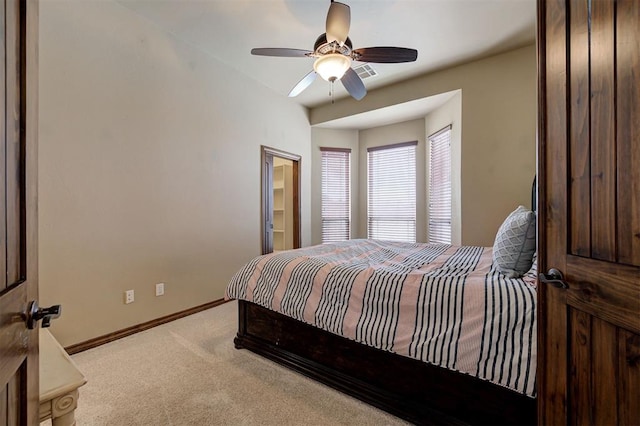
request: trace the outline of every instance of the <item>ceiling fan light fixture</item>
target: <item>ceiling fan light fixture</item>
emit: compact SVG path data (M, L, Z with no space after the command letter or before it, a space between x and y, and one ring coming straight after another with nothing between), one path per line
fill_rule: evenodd
M352 62L351 58L339 53L330 53L317 58L314 64L314 69L324 80L332 82L341 78L350 67Z

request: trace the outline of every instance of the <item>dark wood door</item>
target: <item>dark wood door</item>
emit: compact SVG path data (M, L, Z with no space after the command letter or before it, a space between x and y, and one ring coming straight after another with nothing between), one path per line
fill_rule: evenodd
M541 282L539 288L539 424L640 424L640 1L633 0L539 0L539 74L540 102L539 151L539 243L541 272L554 267L562 272L568 288L559 288Z
M28 303L37 299L37 248L36 173L37 164L36 151L37 117L37 0L4 0L0 5L0 21L2 28L3 65L0 69L4 82L0 89L3 95L0 118L0 132L2 143L0 147L0 172L3 182L0 186L0 227L1 231L0 252L0 386L0 425L38 425L38 329L28 330L25 322Z

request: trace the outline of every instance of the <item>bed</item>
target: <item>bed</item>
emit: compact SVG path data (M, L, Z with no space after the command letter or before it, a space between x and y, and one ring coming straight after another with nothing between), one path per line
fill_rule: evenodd
M536 363L536 319L535 266L521 277L511 277L496 268L493 247L460 247L443 244L415 244L370 240L353 240L260 256L247 263L232 279L227 289L227 298L239 300L239 328L235 343L236 348L245 348L416 424L534 424L536 420L535 382Z

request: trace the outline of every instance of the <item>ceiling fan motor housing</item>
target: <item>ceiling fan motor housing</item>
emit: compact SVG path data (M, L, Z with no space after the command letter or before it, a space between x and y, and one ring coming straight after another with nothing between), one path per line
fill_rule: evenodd
M314 44L314 53L319 56L330 53L340 53L347 56L350 56L352 51L352 44L351 39L347 37L344 44L342 46L336 41L329 43L327 40L326 33L322 33L316 40Z

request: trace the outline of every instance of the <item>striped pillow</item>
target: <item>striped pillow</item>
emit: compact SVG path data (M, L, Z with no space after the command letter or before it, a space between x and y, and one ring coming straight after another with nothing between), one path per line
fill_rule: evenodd
M493 248L493 262L495 267L501 272L509 277L520 277L530 270L536 248L536 218L535 213L523 206L519 206L516 210L511 213L505 220L500 227L496 235Z

